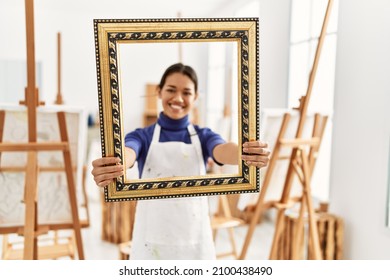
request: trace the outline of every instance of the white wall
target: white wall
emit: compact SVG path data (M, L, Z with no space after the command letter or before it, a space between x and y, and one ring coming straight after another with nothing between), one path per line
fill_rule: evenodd
M76 0L34 0L35 20L35 47L36 61L42 65L42 83L39 88L40 99L52 104L57 96L57 32L61 32L62 38L62 91L65 104L85 106L90 113L96 113L98 107L93 20L97 18L163 18L176 17L178 12L182 12L182 17L208 17L208 12L227 0L218 0L205 6L208 1L202 1L190 2L174 0L159 1L149 0L139 1L111 0L82 1ZM0 60L26 61L25 17L24 0L0 0ZM24 99L24 92L16 93L15 102ZM150 63L145 63L144 68L151 68ZM0 102L4 101L0 95ZM192 63L191 58L188 63Z
M385 219L388 168L390 117L390 2L386 0L368 1L344 0L340 2L335 97L333 141L331 176L330 211L344 218L345 224L344 250L346 259L390 259L390 230L385 227Z
M286 108L288 101L288 71L289 51L290 29L290 1L260 0L260 92L262 108Z
M54 102L57 92L57 32L61 32L62 38L62 91L64 102L68 105L85 106L89 113L96 115L98 108L93 26L93 18L146 18L175 17L180 10L183 17L233 17L237 8L251 1L233 0L217 0L210 3L206 0L192 1L181 1L175 0L157 1L149 0L145 1L105 0L88 1L68 0L34 0L35 14L35 46L36 60L40 67L40 73L38 82L40 98L50 104ZM288 50L289 30L289 2L281 1L259 0L260 4L260 80L261 108L280 107L285 107L287 103ZM20 64L24 62L26 57L24 0L0 0L0 36L1 40L0 49L0 61L16 61ZM197 69L205 70L205 67L184 49L182 57ZM23 87L13 88L11 94L15 102L24 99ZM151 72L151 62L146 60L140 72ZM23 78L15 81L19 84L24 80L26 72L20 73ZM206 72L204 77L199 77L200 82L206 84ZM6 99L0 96L0 102L8 101L8 96ZM135 112L135 116L141 116L140 112ZM200 90L206 88L200 83ZM136 108L143 110L143 104ZM198 71L199 75L204 72ZM245 14L241 16L252 16Z
M120 54L121 85L123 121L124 134L139 127L143 126L143 117L146 99L145 84L159 84L162 75L167 67L175 63L179 62L178 45L174 43L162 43L158 44L120 44L119 52ZM182 63L189 65L194 68L198 76L198 81L199 101L203 102L206 94L207 68L207 43L184 43L182 46ZM158 103L159 108L162 109L160 103Z
M288 101L287 93L288 87L288 63L289 51L290 29L290 1L282 0L237 0L239 1L230 0L211 12L209 16L216 17L232 17L236 16L243 17L252 17L259 13L259 18L260 42L259 46L260 60L260 86L261 108L286 108ZM252 1L258 1L261 9L250 14L237 14L240 8Z

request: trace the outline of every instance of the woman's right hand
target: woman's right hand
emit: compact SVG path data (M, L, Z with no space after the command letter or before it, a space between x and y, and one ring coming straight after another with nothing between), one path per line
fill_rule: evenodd
M104 187L111 183L116 178L124 174L124 166L119 164L120 163L120 159L115 157L104 157L94 160L92 163L93 168L91 172L97 185L100 187Z

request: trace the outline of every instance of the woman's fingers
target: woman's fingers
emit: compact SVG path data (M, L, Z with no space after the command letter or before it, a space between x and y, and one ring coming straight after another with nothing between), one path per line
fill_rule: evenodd
M254 154L263 155L267 156L270 155L270 150L266 148L253 147L251 148L243 148L243 152L250 154Z
M260 155L242 155L242 159L248 161L262 161L267 162L269 159L269 157Z
M120 162L120 159L116 157L104 157L97 159L92 162L92 166L94 167L98 167L106 165L112 165L116 164Z
M106 180L102 182L97 183L98 186L100 187L104 187L108 185L112 182L113 182L113 179L109 180Z
M98 186L102 187L106 186L112 182L114 178L118 177L124 174L124 167L123 165L119 165L120 161L120 159L119 158L111 157L104 157L106 158L101 158L97 159L92 162L93 169L92 169L91 173L94 177L95 182Z
M251 141L243 144L243 152L246 153L242 155L242 160L243 160L249 165L259 167L264 167L268 165L269 159L270 151L268 148L268 144L260 141Z
M125 170L124 169L123 165L110 165L112 166L108 166L94 167L92 171L91 172L93 176L98 176L102 174L113 173L121 171Z
M115 166L111 167L105 167L100 169L102 169L99 173L99 170L95 172L94 177L96 182L97 181L101 181L107 179L112 179L122 175L124 174L123 166Z
M268 148L268 144L260 141L251 141L243 144L243 152L249 154L256 154L261 155L268 156L270 155L270 151Z
M244 148L255 148L253 147L262 148L266 148L268 147L268 143L263 142L259 141L248 141L250 142L245 142L243 145Z
M268 162L269 161L269 157L260 155L242 155L242 159L246 161L255 161L260 162L260 161L264 162Z
M94 176L94 179L97 185L102 187L107 185L113 181L113 179L123 175L124 173L123 169L113 172L108 172L99 174Z
M265 167L268 165L268 163L264 162L260 162L252 161L254 162L248 161L246 161L246 164L251 166L260 167L258 168Z

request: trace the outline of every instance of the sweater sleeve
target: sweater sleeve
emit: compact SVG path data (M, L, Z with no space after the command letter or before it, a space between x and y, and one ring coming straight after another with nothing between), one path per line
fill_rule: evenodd
M145 154L145 158L152 140L155 124L153 124L149 126L144 128L138 128L135 130L126 134L125 139L125 146L129 148L131 148L136 152L137 158Z
M226 143L226 141L218 134L212 131L211 129L207 128L203 128L195 127L198 131L198 135L199 135L202 147L203 155L206 162L209 157L211 157L218 165L222 165L222 164L216 161L213 156L213 151L216 146L220 144Z
M125 135L125 146L134 150L138 159L140 154L142 153L143 144L145 141L145 137L143 132L142 129L137 129Z

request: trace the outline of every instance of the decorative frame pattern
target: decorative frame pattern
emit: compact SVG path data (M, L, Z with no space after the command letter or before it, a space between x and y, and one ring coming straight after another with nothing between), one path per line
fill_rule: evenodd
M119 157L123 163L124 157L121 93L119 85L120 81L118 65L118 44L136 43L183 42L203 42L236 41L238 48L238 77L239 147L245 142L259 138L259 125L260 121L259 106L259 38L259 24L257 18L220 18L199 19L94 19L97 76L102 152L102 156L112 156ZM158 178L154 179L125 181L124 176L118 177L116 181L105 188L105 201L117 201L209 195L251 192L258 192L260 188L260 173L258 168L246 165L242 160L239 165L239 172L238 176L222 175L208 175L196 177L174 177L164 180ZM243 154L240 148L239 157Z

